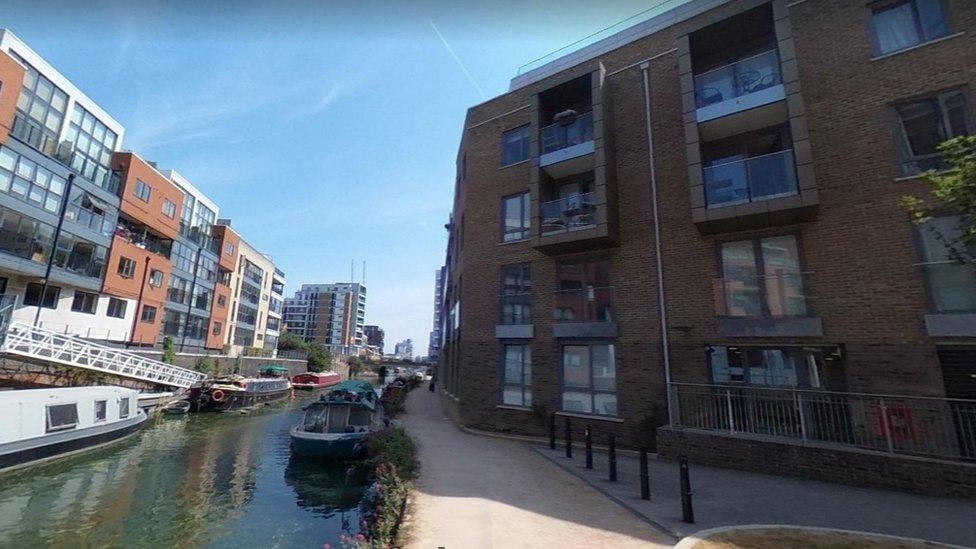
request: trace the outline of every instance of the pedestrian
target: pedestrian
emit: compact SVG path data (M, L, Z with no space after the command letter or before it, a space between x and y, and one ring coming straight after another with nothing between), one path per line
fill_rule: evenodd
M436 368L431 376L431 380L428 388L430 392L434 392L435 388L437 373Z
M380 382L384 381L386 377L387 373L387 371L386 367L381 365L378 371L378 374Z

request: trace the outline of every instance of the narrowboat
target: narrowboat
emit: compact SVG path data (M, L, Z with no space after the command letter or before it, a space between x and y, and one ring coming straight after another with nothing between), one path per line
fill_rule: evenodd
M85 387L17 390L0 392L0 417L6 418L0 424L0 473L9 470L92 449L123 439L137 432L146 422L148 415L138 406L138 391L112 386Z
M298 374L292 378L292 386L297 389L304 389L309 390L325 388L338 384L341 380L340 374L333 372L307 372L309 373Z
M198 387L191 388L189 398L193 412L234 410L272 402L286 398L290 396L292 387L290 381L285 377L263 377L253 378L236 375L228 375L209 380Z
M305 414L302 421L290 431L292 452L305 457L343 459L361 458L365 453L365 440L368 435L385 427L377 406L377 395L372 385L365 381L357 380L341 382L328 392L304 407Z

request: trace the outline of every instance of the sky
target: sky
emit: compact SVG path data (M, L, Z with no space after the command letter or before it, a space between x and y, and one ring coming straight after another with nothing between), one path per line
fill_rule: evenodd
M350 281L350 262L355 264L355 281L362 281L362 261L366 261L367 323L383 327L387 352L401 339L412 338L416 355L426 354L433 313L434 273L444 259L458 145L467 108L506 92L520 66L652 7L662 0L616 0L424 1L295 2L34 0L0 0L0 26L9 28L127 128L123 146L166 168L178 170L220 206L220 217L231 219L233 227L286 273L288 296L302 284Z

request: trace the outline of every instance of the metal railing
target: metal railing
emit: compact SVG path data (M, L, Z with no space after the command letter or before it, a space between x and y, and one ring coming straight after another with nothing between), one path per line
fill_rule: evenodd
M6 354L21 356L150 382L184 388L188 388L205 378L205 374L150 359L128 352L91 342L78 337L54 332L14 321L8 328L0 351Z
M591 192L558 199L540 204L541 230L542 235L556 234L594 226L597 222L596 201L596 194Z
M778 52L777 48L713 69L694 76L697 108L700 108L739 97L778 85L782 83Z
M612 322L616 320L615 312L613 306L614 301L613 288L609 287L592 287L566 290L559 290L555 291L554 318L555 322Z
M540 130L541 140L541 154L545 154L579 144L593 140L593 123L592 110L579 115L573 120L569 122L558 122L545 127Z
M976 460L976 400L875 394L709 384L671 383L672 421L676 426L725 432L732 435L762 435L809 443L825 443L890 453L959 461Z
M717 316L746 317L791 317L808 316L808 302L810 295L805 285L810 273L783 270L778 272L762 275L729 276L713 280L715 308Z
M794 155L792 148L772 153L723 163L703 168L703 174L706 196L706 202L709 207L720 207L792 195L797 193L797 184Z
M169 257L171 247L168 243L169 241L164 242L155 237L133 231L118 224L115 228L115 235L137 246L153 253Z

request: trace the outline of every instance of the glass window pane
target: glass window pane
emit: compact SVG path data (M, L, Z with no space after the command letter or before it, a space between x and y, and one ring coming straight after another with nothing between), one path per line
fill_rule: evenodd
M592 356L593 386L594 390L600 390L611 391L615 390L615 368L614 345L595 345L591 347Z
M511 384L517 384L521 382L522 376L521 366L522 364L521 347L517 345L505 345L504 378L505 382Z
M944 314L976 312L976 272L968 265L956 263L943 263L926 265L924 269L932 297L935 312Z
M931 40L945 36L949 33L948 23L942 8L942 0L915 0L919 17L919 23L923 33L925 40Z
M575 387L590 388L590 382L589 347L583 346L565 346L563 349L563 383L565 387Z
M945 114L951 135L948 137L955 137L969 135L967 108L965 97L962 92L957 91L944 95L944 102Z
M806 303L804 295L802 276L800 270L799 254L795 237L790 235L761 239L761 245L765 275L766 300L770 315L775 316L800 316L806 314Z
M751 385L756 385L782 387L796 387L796 363L794 354L781 349L750 349L747 354L749 361L749 381Z
M720 282L727 316L760 316L762 311L758 277L753 241L738 241L734 242L723 243L721 249L723 277Z
M880 53L888 53L910 47L922 42L917 30L912 1L874 12L873 21L878 47Z
M593 413L592 402L592 398L589 393L581 392L576 392L564 391L563 398L562 407L564 411L582 413Z
M18 155L10 150L4 147L0 147L0 168L2 168L10 171L14 171L16 164Z
M908 157L912 157L937 153L937 147L943 139L939 114L936 109L936 104L932 99L900 106L898 109L903 131L905 152Z
M617 416L617 398L615 394L609 393L599 393L594 395L594 413L602 415Z

